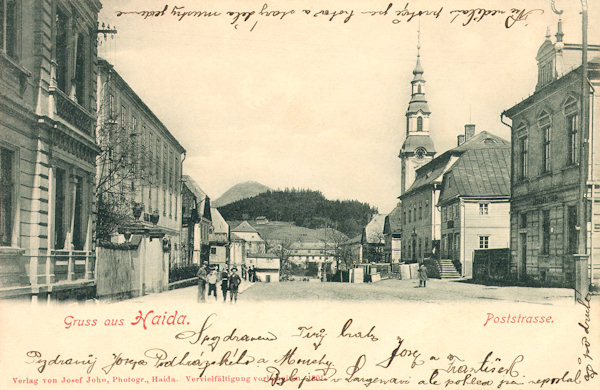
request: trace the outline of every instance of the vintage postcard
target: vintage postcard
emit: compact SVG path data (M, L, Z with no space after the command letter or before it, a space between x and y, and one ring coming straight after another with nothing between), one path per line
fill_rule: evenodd
M235 0L0 0L0 389L101 389L192 388L415 389L600 389L600 5L586 0L355 0Z

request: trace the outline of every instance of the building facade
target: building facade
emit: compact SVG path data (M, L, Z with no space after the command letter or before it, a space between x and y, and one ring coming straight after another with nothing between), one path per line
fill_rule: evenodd
M210 244L209 237L212 226L212 209L210 205L210 199L191 177L187 175L182 175L182 218L181 239L182 255L180 261L181 265L188 266L192 264L198 265L207 263L209 260Z
M364 262L389 262L385 252L385 240L384 225L386 216L383 214L375 214L363 229L361 238L362 258Z
M230 266L242 267L247 267L246 256L247 258L248 253L258 254L262 254L266 253L266 243L257 230L252 227L247 221L244 221L233 229L231 229L230 240Z
M59 299L71 297L86 298L94 295L94 199L97 147L95 142L96 96L97 20L101 5L99 1L63 0L50 1L1 0L2 39L0 43L0 187L0 297L52 298Z
M441 216L441 229L440 258L452 260L459 273L464 277L472 277L473 254L476 249L509 248L510 225L509 220L510 196L510 145L508 141L496 142L489 144L482 144L481 148L466 150L444 174L438 204Z
M600 45L589 45L589 82L592 87L589 96L582 96L581 45L564 43L560 23L554 42L549 33L537 52L538 76L535 92L529 97L502 113L511 119L512 150L511 211L511 273L514 278L549 285L573 287L575 282L575 263L574 256L578 251L579 234L585 234L586 250L590 260L589 276L597 283L600 268L598 264L600 253L600 161L597 156L600 133L596 118L600 113ZM589 117L589 147L587 157L587 178L582 177L582 130L581 121L583 114ZM580 188L583 180L587 210L582 209ZM589 100L590 112L581 112L582 98ZM587 223L581 227L579 221L580 213L586 211Z
M136 241L141 238L137 250L143 252L144 281L141 287L142 294L163 291L168 287L170 266L181 260L181 246L180 237L182 222L182 166L185 150L168 129L119 74L112 65L103 59L99 59L97 83L98 93L98 115L97 140L101 150L97 174L99 194L99 204L106 204L108 214L112 212L117 204L125 210L119 223L115 232L105 228L99 242L109 241L120 243L131 240L132 234ZM99 219L104 208L99 207ZM109 260L98 258L98 262ZM101 199L110 196L106 202Z
M223 268L228 267L230 255L230 243L229 245L230 229L229 225L225 220L220 213L217 208L211 208L211 214L212 228L209 237L210 249L209 260L209 264L216 264Z
M402 207L400 202L385 218L383 231L385 243L384 253L385 261L391 263L396 263L400 262L401 258L402 245L401 236L402 224L401 226Z

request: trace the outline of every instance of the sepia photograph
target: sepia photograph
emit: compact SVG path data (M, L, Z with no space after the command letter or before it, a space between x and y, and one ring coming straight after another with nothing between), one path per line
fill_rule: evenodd
M593 389L600 385L600 125L600 5L586 0L414 0L408 1L310 0L0 0L0 388L21 389L41 385L62 389L110 386L116 389L174 386L185 388L448 388Z

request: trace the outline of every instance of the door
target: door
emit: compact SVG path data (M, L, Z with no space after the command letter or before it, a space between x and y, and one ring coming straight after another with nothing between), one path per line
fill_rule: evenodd
M520 276L521 280L525 279L527 274L526 271L527 246L527 234L525 233L520 233Z

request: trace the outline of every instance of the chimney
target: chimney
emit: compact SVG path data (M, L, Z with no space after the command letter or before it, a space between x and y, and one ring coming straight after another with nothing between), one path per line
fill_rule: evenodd
M465 135L461 135L463 134L457 136L457 146L459 146L464 143L465 139Z
M475 133L475 124L466 124L465 127L465 141L467 141L471 138L472 138Z

